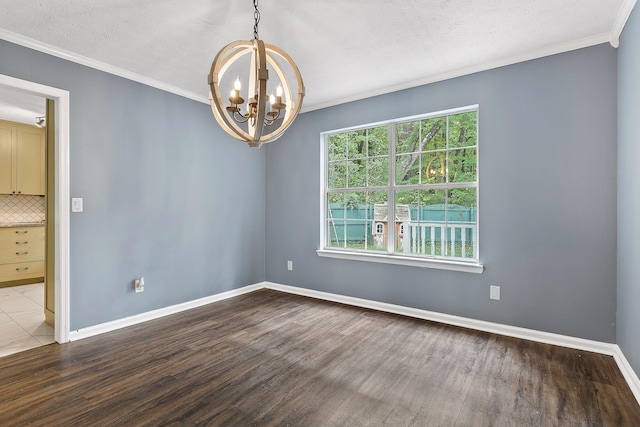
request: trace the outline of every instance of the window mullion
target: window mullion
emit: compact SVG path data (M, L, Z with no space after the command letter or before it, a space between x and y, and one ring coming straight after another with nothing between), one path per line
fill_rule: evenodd
M447 185L447 189L445 189L445 223L444 234L442 243L443 255L450 256L449 249L449 243L450 245L449 237L450 233L449 228L449 187L450 181L449 177L450 159L450 143L449 138L450 134L449 130L450 118L448 115L445 122L446 124L445 144L446 150L446 156L445 181ZM453 230L450 231L453 233Z
M330 246L330 237L328 240L328 232L327 234L329 205L328 180L329 168L330 168L328 152L329 150L328 135L321 135L321 148L320 157L321 161L320 168L320 191L321 193L320 208L321 215L320 220L320 230L321 244L324 248Z
M389 176L387 192L387 251L389 253L395 253L395 248L396 236L395 231L396 227L395 220L395 196L396 162L396 126L392 124L388 124L388 128L389 164Z

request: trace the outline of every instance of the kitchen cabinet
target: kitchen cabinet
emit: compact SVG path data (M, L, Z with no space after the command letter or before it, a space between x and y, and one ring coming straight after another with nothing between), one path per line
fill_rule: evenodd
M20 281L24 284L31 280L35 283L42 282L44 275L45 261L45 247L44 240L45 230L44 226L33 226L29 227L0 227L0 283Z
M45 129L34 126L0 120L0 194L45 195Z

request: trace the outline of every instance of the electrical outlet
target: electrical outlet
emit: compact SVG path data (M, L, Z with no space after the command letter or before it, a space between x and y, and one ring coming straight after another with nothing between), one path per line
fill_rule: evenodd
M72 212L83 212L83 199L81 198L72 198Z
M287 269L288 271L292 271L293 269L293 262L291 261L287 261Z
M495 300L500 300L500 286L490 286L490 299Z
M139 279L135 279L134 284L134 288L136 293L140 293L144 291L144 277L140 277Z

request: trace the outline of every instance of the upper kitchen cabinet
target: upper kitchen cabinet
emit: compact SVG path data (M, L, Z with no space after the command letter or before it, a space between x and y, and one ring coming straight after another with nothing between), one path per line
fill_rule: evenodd
M45 195L45 130L39 127L4 121L0 121L0 194Z

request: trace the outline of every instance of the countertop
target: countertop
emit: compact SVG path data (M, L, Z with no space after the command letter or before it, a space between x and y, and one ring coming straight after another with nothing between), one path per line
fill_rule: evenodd
M23 227L32 227L43 226L46 224L43 222L27 222L25 223L0 223L0 228Z

